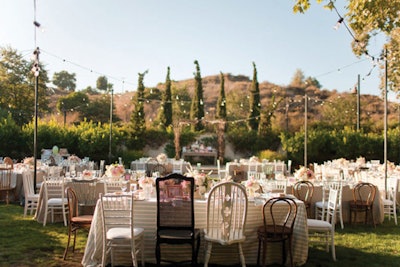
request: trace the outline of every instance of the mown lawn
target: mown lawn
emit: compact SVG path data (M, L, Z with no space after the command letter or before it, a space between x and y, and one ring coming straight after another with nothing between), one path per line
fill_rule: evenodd
M29 216L23 218L23 208L15 204L6 205L1 202L0 207L0 266L44 266L48 267L55 266L81 266L80 262L82 257L86 241L87 233L81 231L78 237L77 246L77 251L69 256L67 261L63 261L62 258L67 239L67 230L62 223L48 224L44 227ZM363 267L396 267L400 266L400 225L396 226L393 221L385 220L384 224L375 227L359 225L354 226L346 225L343 231L339 226L336 232L336 246L337 262L332 262L330 253L326 253L322 245L310 245L308 261L303 267L331 267L340 266ZM150 267L153 265L145 264Z

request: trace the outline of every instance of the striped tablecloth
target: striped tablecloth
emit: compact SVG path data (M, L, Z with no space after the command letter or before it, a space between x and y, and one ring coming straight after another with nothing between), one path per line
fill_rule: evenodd
M156 199L135 201L135 226L145 228L145 258L147 263L155 263L156 223ZM103 227L99 203L97 203L84 254L82 261L82 266L98 266L101 264L102 252L102 235ZM262 218L261 205L255 205L253 201L249 201L246 225L246 241L243 247L245 258L247 264L256 264L257 260L258 241L257 236L257 227L263 224ZM303 202L298 202L298 214L294 228L293 253L294 261L296 265L302 265L307 262L308 252L308 238L306 210ZM224 246L214 245L211 256L210 263L219 264L236 264L240 262L237 246ZM195 227L201 229L206 226L206 200L195 200ZM185 254L189 255L190 251L189 247L171 246L173 247L162 247L162 255L185 257ZM268 254L267 263L276 262L280 262L281 258L281 246L278 244L268 244ZM117 264L123 264L130 261L130 253L117 256ZM203 263L204 253L204 243L202 240L201 244L198 261Z

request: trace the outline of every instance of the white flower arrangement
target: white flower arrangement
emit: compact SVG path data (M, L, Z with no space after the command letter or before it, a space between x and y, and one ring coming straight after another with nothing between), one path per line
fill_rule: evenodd
M202 195L209 191L209 188L210 190L212 184L212 180L210 177L211 173L213 172L212 170L208 173L199 172L198 170L194 170L190 165L189 167L187 167L188 172L184 175L188 177L193 177L195 180L195 187L196 185L195 191L197 191Z
M154 179L151 177L141 177L139 180L139 186L143 189L147 186L154 186L155 184Z
M167 162L168 158L166 154L162 153L160 154L156 157L156 158L158 162L162 164Z

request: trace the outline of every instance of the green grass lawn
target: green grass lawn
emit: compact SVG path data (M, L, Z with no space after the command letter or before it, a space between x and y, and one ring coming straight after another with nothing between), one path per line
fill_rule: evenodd
M80 262L82 257L86 241L87 233L81 231L77 240L77 251L69 256L67 261L63 261L62 258L67 239L67 228L62 223L48 224L44 227L29 216L23 218L23 208L15 204L6 205L1 202L0 207L0 266L81 266ZM373 267L400 267L400 225L396 226L393 221L385 219L385 223L374 228L370 225L358 225L352 226L346 225L343 231L339 226L336 232L336 246L337 262L332 262L331 253L327 253L321 245L310 245L308 260L304 267L318 266L322 267L341 266L362 267L366 266ZM145 264L149 267L153 265Z

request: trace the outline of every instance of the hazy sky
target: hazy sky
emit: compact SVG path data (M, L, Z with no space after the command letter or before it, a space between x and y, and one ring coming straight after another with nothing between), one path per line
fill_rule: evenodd
M379 95L379 67L373 67L373 62L365 57L358 58L353 55L350 46L352 37L343 25L337 30L332 29L338 19L338 14L322 8L312 0L312 9L305 14L295 14L291 11L294 0L106 0L36 0L36 19L42 26L36 33L36 44L33 24L34 16L34 0L0 0L0 46L12 46L29 60L36 45L41 49L40 61L45 64L51 79L54 72L64 70L76 74L78 90L90 86L95 87L97 78L104 74L113 85L116 92L136 90L138 74L148 70L144 80L145 86L150 87L165 81L167 66L171 67L171 80L193 79L195 70L194 59L199 61L202 77L222 73L252 77L252 62L256 63L259 82L266 81L280 85L289 84L296 70L301 69L306 77L313 76L328 90L349 91L357 83L357 74L361 75L361 93ZM377 56L381 53L382 41L376 38L371 40L368 54ZM338 0L335 5L343 17L345 0Z

